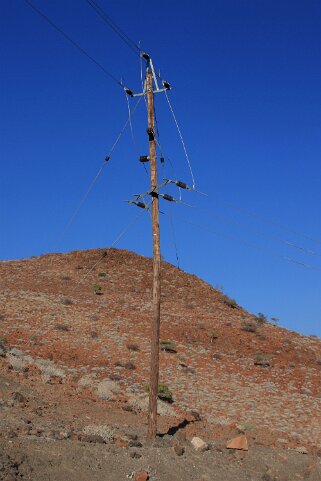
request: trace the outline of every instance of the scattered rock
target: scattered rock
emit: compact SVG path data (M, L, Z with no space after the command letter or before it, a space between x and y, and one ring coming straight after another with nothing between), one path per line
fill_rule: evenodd
M131 447L141 448L143 446L142 443L137 440L131 440L128 442L128 446Z
M128 441L122 438L119 437L115 439L115 446L119 448L127 448L129 445Z
M245 435L241 435L239 436L238 436L229 441L228 442L226 446L227 449L234 449L248 451L248 446L247 439Z
M177 456L181 456L183 455L185 451L183 447L178 445L175 445L173 448L175 453L176 453Z
M137 473L134 478L134 481L147 481L149 478L149 476L147 472L145 471L140 471L142 472Z
M95 443L106 444L106 442L104 438L102 436L98 435L83 435L81 438L82 441L90 443Z
M297 452L301 454L308 454L308 452L307 448L303 446L298 446L300 447L296 447L295 450Z
M28 400L22 393L18 392L14 392L12 397L14 398L12 399L20 403L27 403Z
M142 455L135 451L131 451L133 452L130 452L130 457L134 459L138 459L142 457Z
M191 441L192 446L193 446L196 451L201 452L208 450L209 447L207 443L202 440L201 438L197 437L193 437Z

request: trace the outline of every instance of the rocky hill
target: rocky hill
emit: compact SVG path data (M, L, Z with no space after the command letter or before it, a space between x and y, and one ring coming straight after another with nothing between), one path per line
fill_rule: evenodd
M20 447L31 437L53 439L80 439L79 431L88 436L103 435L105 441L112 436L102 427L102 417L112 417L113 429L119 427L118 444L125 443L120 425L140 429L144 437L149 376L149 355L152 261L131 252L113 249L77 251L66 254L50 254L28 259L0 262L1 371L3 375L0 428L3 439L13 437ZM315 457L321 454L321 340L300 335L259 319L245 311L232 300L197 277L186 273L167 263L162 263L162 287L160 381L165 387L168 402L159 402L159 428L162 434L183 431L188 440L197 434L222 453L229 438L241 433L247 434L250 451L262 448L290 451L300 456L307 452ZM38 409L39 399L46 399L45 407L41 406L41 423L36 412L28 425L21 424L21 405L30 412ZM69 435L61 423L53 430L53 424L60 412L64 405L64 423L69 425ZM190 471L180 478L178 473L173 479L200 479ZM7 475L27 477L21 472L3 469ZM95 423L96 430L83 422L86 417ZM313 469L320 474L320 462L314 461ZM260 477L242 477L238 474L236 479L264 479ZM19 402L19 393L27 399ZM50 480L48 472L42 472Z

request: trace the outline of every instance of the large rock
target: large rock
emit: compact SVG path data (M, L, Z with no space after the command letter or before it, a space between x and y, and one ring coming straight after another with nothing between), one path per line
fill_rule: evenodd
M193 437L191 441L192 446L193 446L196 451L201 452L208 450L209 448L208 444L198 437Z
M226 444L227 449L232 449L243 450L248 451L248 446L247 439L245 435L240 435L228 441L227 446Z

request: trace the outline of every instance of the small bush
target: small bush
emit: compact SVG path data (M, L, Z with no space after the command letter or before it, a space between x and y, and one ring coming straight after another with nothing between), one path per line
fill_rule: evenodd
M128 343L126 346L128 350L136 352L139 351L139 346L136 344L132 343Z
M239 307L235 299L233 299L226 295L223 295L223 300L224 304L231 308L237 308Z
M161 340L160 343L160 348L163 352L164 351L172 353L176 353L177 352L175 343L171 341L167 340Z
M56 324L55 327L56 330L63 331L67 332L71 330L70 329L68 325L64 324Z
M268 322L267 316L260 312L259 312L256 317L258 323L263 324Z
M164 401L169 402L173 402L173 395L171 390L164 384L160 383L159 385L158 383L158 398ZM148 393L150 389L150 386L146 384L145 389Z
M135 370L136 368L135 364L131 362L126 362L124 366L126 368L124 369L131 370Z
M114 364L115 367L122 367L122 363L120 361L116 361Z
M210 334L210 339L211 343L218 338L217 333L214 331L213 330Z
M98 334L97 331L91 331L91 333L90 334L93 339L94 339L98 338Z
M254 365L264 367L269 367L270 365L270 361L268 357L268 356L261 352L257 352L257 353L253 355Z
M67 298L64 298L61 302L63 305L68 306L73 304L72 300Z
M121 377L119 375L115 374L111 374L109 377L110 380L115 381L120 381L121 379Z
M70 281L71 279L69 276L63 275L62 274L61 279L65 281Z
M215 360L220 360L222 359L222 355L218 353L214 353L216 354L213 354L212 359Z
M271 317L271 321L276 324L277 323L279 322L279 318L275 317Z
M77 265L76 268L78 270L80 270L84 268L80 265Z
M101 286L97 284L96 283L93 287L93 290L96 295L101 295L102 293L102 286Z
M108 275L104 272L101 272L97 275L102 278L103 278L107 276Z
M248 322L248 323L243 324L241 328L242 331L254 333L256 332L258 328L257 324L256 324L252 322Z

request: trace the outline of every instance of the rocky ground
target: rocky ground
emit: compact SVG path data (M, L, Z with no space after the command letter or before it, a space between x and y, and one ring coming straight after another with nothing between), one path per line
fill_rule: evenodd
M147 472L150 480L219 481L321 479L321 343L319 339L296 334L254 317L221 293L199 279L164 262L162 273L162 312L160 381L172 392L171 403L159 401L159 435L153 445L146 441L146 419L149 360L151 260L129 252L110 249L47 255L31 259L0 263L1 301L0 382L0 479L60 480L65 479L121 480L134 479L140 471ZM227 441L241 434L246 434L249 451L226 449ZM205 440L207 449L197 452L191 442L195 435Z

